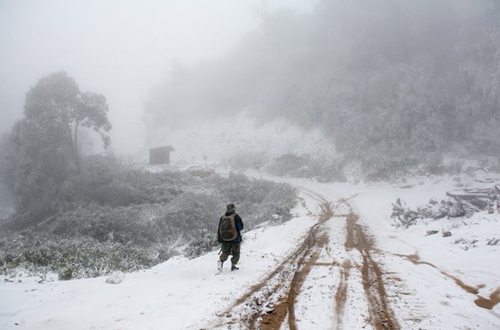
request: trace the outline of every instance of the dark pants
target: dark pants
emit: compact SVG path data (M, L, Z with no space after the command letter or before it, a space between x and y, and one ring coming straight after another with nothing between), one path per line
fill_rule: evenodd
M222 245L222 253L220 256L220 260L224 262L228 259L229 255L232 255L231 261L232 265L236 265L238 262L240 258L240 247L241 243L231 243L223 242Z

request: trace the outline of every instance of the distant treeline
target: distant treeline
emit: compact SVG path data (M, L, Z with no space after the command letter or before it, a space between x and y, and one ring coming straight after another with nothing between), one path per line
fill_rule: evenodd
M496 0L437 0L341 1L323 0L310 14L282 10L264 15L260 28L246 35L235 49L224 58L206 62L194 68L176 66L164 83L156 87L145 107L150 129L166 123L179 125L194 118L202 119L217 116L231 116L242 111L249 111L262 120L284 117L305 127L322 127L335 144L344 160L357 159L372 166L395 167L435 161L444 153L488 155L500 152L500 2Z

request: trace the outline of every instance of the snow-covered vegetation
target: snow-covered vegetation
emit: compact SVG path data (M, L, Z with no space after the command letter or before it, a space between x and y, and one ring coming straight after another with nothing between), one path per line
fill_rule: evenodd
M381 3L369 0L350 1L319 1L310 14L283 10L265 15L259 28L246 36L235 49L223 58L204 62L194 67L175 67L154 92L146 105L148 132L172 130L214 117L234 120L243 110L256 119L255 126L263 126L277 118L287 126L321 130L327 144L333 146L335 161L327 160L334 168L358 161L366 175L387 180L392 172L421 166L438 167L443 164L443 154L452 153L456 158L489 156L500 151L499 87L500 83L500 7L498 1L441 0L437 2L392 0ZM213 129L214 134L226 132L231 126L220 124ZM232 138L239 139L239 134L226 134ZM317 153L310 153L310 157L321 159ZM308 152L295 152L298 158ZM149 140L155 142L156 135Z
M212 250L217 243L215 235L218 220L225 210L225 203L232 202L242 209L240 213L249 229L276 216L285 221L291 219L290 210L296 203L296 193L289 185L260 180L252 180L241 174L230 173L226 178L216 174L200 180L180 171L151 171L134 169L118 163L115 157L92 157L84 162L82 174L66 184L60 197L67 202L57 206L57 211L49 219L16 233L4 232L0 244L0 272L9 273L22 268L34 273L57 272L60 279L68 279L104 275L116 270L131 271L150 267L180 253L178 249L188 243L185 253L190 257L195 257Z
M166 260L176 253L174 248L191 243L186 251L189 256L194 257L210 250L215 244L207 234L216 230L219 216L223 213L225 204L234 203L243 209L241 213L248 228L276 217L285 221L290 219L290 210L296 203L296 193L290 186L261 180L251 180L243 175L231 173L226 177L211 175L201 180L181 171L160 170L152 171L122 163L114 154L85 155L81 136L82 126L98 133L105 149L111 141L107 133L112 128L107 116L108 106L104 95L88 92L81 92L75 80L62 71L42 77L27 93L24 110L24 117L15 124L9 139L2 139L0 149L2 178L15 201L16 210L0 223L3 237L0 246L0 272L7 273L21 267L33 272L57 272L61 280L106 274L114 270L129 271L150 267Z
M409 188L382 183L354 185L350 184L318 183L309 180L287 179L300 193L301 202L292 211L293 219L277 226L264 225L244 233L239 271L233 273L226 268L221 275L216 270L217 250L193 259L177 256L148 270L72 281L59 281L50 274L45 278L31 277L21 270L8 276L1 276L0 327L7 329L71 329L106 328L134 329L163 328L167 323L169 329L249 329L265 322L276 322L284 327L291 322L299 329L488 329L499 329L499 295L499 214L481 211L468 218L422 219L408 228L397 227L391 217L391 205L398 197L407 202L408 208L414 209L432 199L440 201L457 182L437 176L426 181L408 180ZM283 310L293 312L295 318L283 317L280 303L284 297L289 306ZM351 210L358 216L350 229L346 218ZM323 218L325 202L329 203L332 214L331 219ZM385 295L372 299L377 292ZM451 232L451 236L444 236L443 232ZM370 270L369 258L375 270ZM112 281L116 276L122 283ZM428 235L431 230L438 233Z
M118 65L117 56L106 56L120 72L111 85L127 86L108 101L103 93L83 92L67 72L48 72L27 90L23 115L0 140L0 327L7 329L216 329L362 329L374 330L419 329L499 329L500 297L500 183L500 2L496 0L356 0L317 0L306 5L312 10L255 10L261 24L224 55L197 63L175 62L147 97L126 68L136 67L145 78L149 69L142 65ZM169 39L167 32L176 34L183 45L191 40L187 32L148 24L149 34L139 32L139 18L196 6L172 0L122 6L110 16L127 18L126 26L112 24L101 2L89 3L89 18L105 17L105 40L131 40L136 34L147 42ZM238 271L215 272L217 258L216 227L228 203L234 203L245 224ZM73 27L81 27L79 19L61 27L59 11L49 0L36 8L28 2L17 9L30 19L13 16L0 21L0 34L42 16L40 27L50 21L73 38L68 46L80 44L87 49L103 49ZM123 130L128 91L144 105L127 104L142 111L145 127L132 120L135 129L144 128L144 141L127 135L120 144L145 142L136 158L113 153L111 110ZM147 147L170 146L170 166L147 165ZM59 52L72 56L56 64L78 63L80 71L107 75L107 70L93 70L78 52ZM14 47L24 39L0 38L6 49L43 49L43 37L25 48ZM164 53L150 43L149 47L121 48L118 54ZM201 16L189 15L195 21L179 15L179 21L197 25ZM82 75L84 85L96 86L96 76ZM0 1L0 14L18 5ZM73 1L67 1L71 18L77 18ZM98 141L103 149L95 154L91 144ZM211 1L209 9L227 14ZM120 88L102 84L104 92Z

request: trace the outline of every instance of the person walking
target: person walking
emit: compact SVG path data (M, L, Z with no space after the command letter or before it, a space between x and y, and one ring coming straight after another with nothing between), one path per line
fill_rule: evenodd
M232 255L231 262L231 271L238 270L237 264L240 258L240 247L242 240L241 231L244 227L242 219L236 212L235 204L231 203L226 206L226 213L220 217L218 229L218 242L222 244L221 250L222 252L217 263L219 271L222 271L224 262L228 259L229 255Z

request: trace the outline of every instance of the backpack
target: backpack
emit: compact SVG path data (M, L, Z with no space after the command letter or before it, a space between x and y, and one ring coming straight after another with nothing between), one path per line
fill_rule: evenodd
M223 215L221 219L220 228L219 230L221 239L224 241L228 242L232 241L236 239L238 235L238 232L236 228L235 218L235 214L231 214L230 216Z

